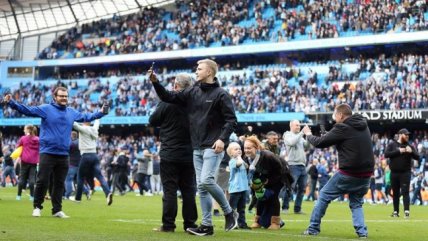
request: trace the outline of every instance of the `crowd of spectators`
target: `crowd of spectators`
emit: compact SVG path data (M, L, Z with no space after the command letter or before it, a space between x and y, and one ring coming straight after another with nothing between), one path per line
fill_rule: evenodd
M128 173L132 179L133 173L136 169L137 162L137 153L141 153L145 150L149 151L153 156L157 156L160 149L160 143L158 137L152 135L147 132L141 132L126 136L118 136L105 134L101 134L97 144L97 152L101 161L101 167L105 176L112 167L112 163L120 152L124 152L129 156ZM324 175L327 179L337 170L338 164L338 159L337 150L333 147L321 149L316 149L312 146L306 151L307 159L307 167L309 167L315 159L319 163L317 169L321 165L325 171ZM417 150L420 155L420 160L414 160L412 167L412 172L415 177L419 173L423 173L425 177L428 170L428 162L425 160L428 153L428 130L413 130L412 133L411 143ZM393 133L373 133L372 138L376 164L383 169L382 173L383 177L387 168L388 162L384 155L387 145L394 138ZM12 152L20 136L13 136L5 135L2 140L2 146L9 148ZM286 148L282 139L283 138L279 138L279 147L281 156L286 158ZM237 139L243 141L245 137L244 133L238 133ZM259 133L260 138L266 142L266 134ZM277 133L281 136L283 133ZM382 200L383 203L388 200Z
M250 1L242 0L186 1L176 1L175 11L169 12L161 8L145 8L134 14L123 16L115 15L111 18L77 26L69 30L54 41L36 57L39 59L75 58L95 56L105 56L123 54L173 50L214 46L237 45L247 40L251 42L270 41L277 42L294 40L298 34L306 39L336 38L348 31L353 31L357 34L364 33L372 34L392 32L402 32L419 31L428 29L428 21L425 17L427 13L427 6L426 1L420 0L410 1L380 0L360 1L316 0L312 1L298 0L293 1L277 0L254 0Z
M261 68L248 66L234 72L230 75L228 70L219 73L219 81L230 93L238 113L312 112L319 111L333 111L336 105L342 103L349 103L355 111L364 110L394 110L424 108L428 108L428 94L425 88L428 76L428 55L400 54L388 58L382 54L375 58L366 58L352 59L335 65L325 66L329 72L321 77L312 68L301 70L298 65L284 68ZM145 76L134 76L126 75L117 77L117 81L113 83L108 80L103 82L96 78L88 80L87 86L78 85L76 81L63 82L72 90L76 89L70 96L70 105L81 111L93 111L99 108L105 100L109 100L115 116L133 116L150 115L157 105L158 100ZM22 84L12 92L14 98L26 104L33 105L49 102L52 89L59 84L44 85L39 82ZM167 73L159 75L162 82L171 90L173 77ZM20 117L20 114L10 108L3 108L3 117ZM359 66L354 72L348 72L341 68L347 64L355 64Z

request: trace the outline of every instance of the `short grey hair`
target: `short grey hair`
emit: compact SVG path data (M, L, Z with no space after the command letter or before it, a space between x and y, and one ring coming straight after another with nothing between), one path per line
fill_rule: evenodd
M180 90L182 90L192 85L193 81L190 75L186 73L180 73L176 75L175 79L175 83Z

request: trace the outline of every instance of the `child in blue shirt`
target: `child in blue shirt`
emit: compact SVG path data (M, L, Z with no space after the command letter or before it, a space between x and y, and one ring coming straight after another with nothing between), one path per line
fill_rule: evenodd
M241 146L235 142L231 142L227 149L227 153L230 157L229 166L230 172L229 185L229 189L230 197L229 201L231 208L239 213L238 224L239 229L250 229L247 224L245 219L245 215L246 195L249 188L247 172L248 165L244 161L242 158L242 153Z

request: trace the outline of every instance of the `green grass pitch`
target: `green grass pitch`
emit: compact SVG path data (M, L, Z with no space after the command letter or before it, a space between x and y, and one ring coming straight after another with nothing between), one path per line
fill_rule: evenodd
M100 191L96 192L91 201L84 200L79 204L67 200L63 200L63 211L72 218L66 219L59 219L51 216L51 201L46 201L40 218L31 217L32 203L28 200L28 196L24 195L21 201L15 201L16 188L0 188L0 240L29 240L33 241L60 240L81 241L134 240L163 240L186 241L206 239L213 240L243 240L247 241L282 240L356 240L357 238L352 226L350 210L347 203L332 202L323 220L321 234L315 237L309 237L301 235L309 223L310 213L313 207L314 202L303 202L304 215L286 214L281 214L286 224L285 228L278 231L270 231L262 229L254 230L235 230L228 232L223 231L224 217L214 217L215 233L213 237L200 237L189 235L183 231L181 214L180 209L177 218L177 228L175 233L159 233L151 230L161 225L162 196L146 197L136 197L134 193L129 193L124 196L114 196L113 206L107 206L104 196ZM392 211L392 205L376 205L364 204L366 222L369 229L369 240L428 240L426 229L428 222L428 206L411 206L411 218L406 220L402 217L393 219L389 216ZM247 221L250 225L253 215L247 213ZM179 200L179 209L181 205Z

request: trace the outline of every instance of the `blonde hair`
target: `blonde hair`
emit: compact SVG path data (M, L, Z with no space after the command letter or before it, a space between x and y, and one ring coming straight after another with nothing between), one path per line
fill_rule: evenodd
M32 136L36 136L38 132L37 131L37 127L36 127L32 125L27 125L23 128L28 130L30 135Z
M226 152L228 155L228 156L232 158L232 154L231 151L232 153L232 148L238 146L240 148L242 147L236 142L230 142L226 150Z
M264 150L264 147L261 142L257 137L253 135L254 136L250 136L245 139L245 142L247 142L247 141L252 143L256 149L260 150Z
M206 64L208 68L212 71L213 76L211 77L215 77L218 71L218 66L216 62L210 59L202 59L197 62L198 66L200 64Z

